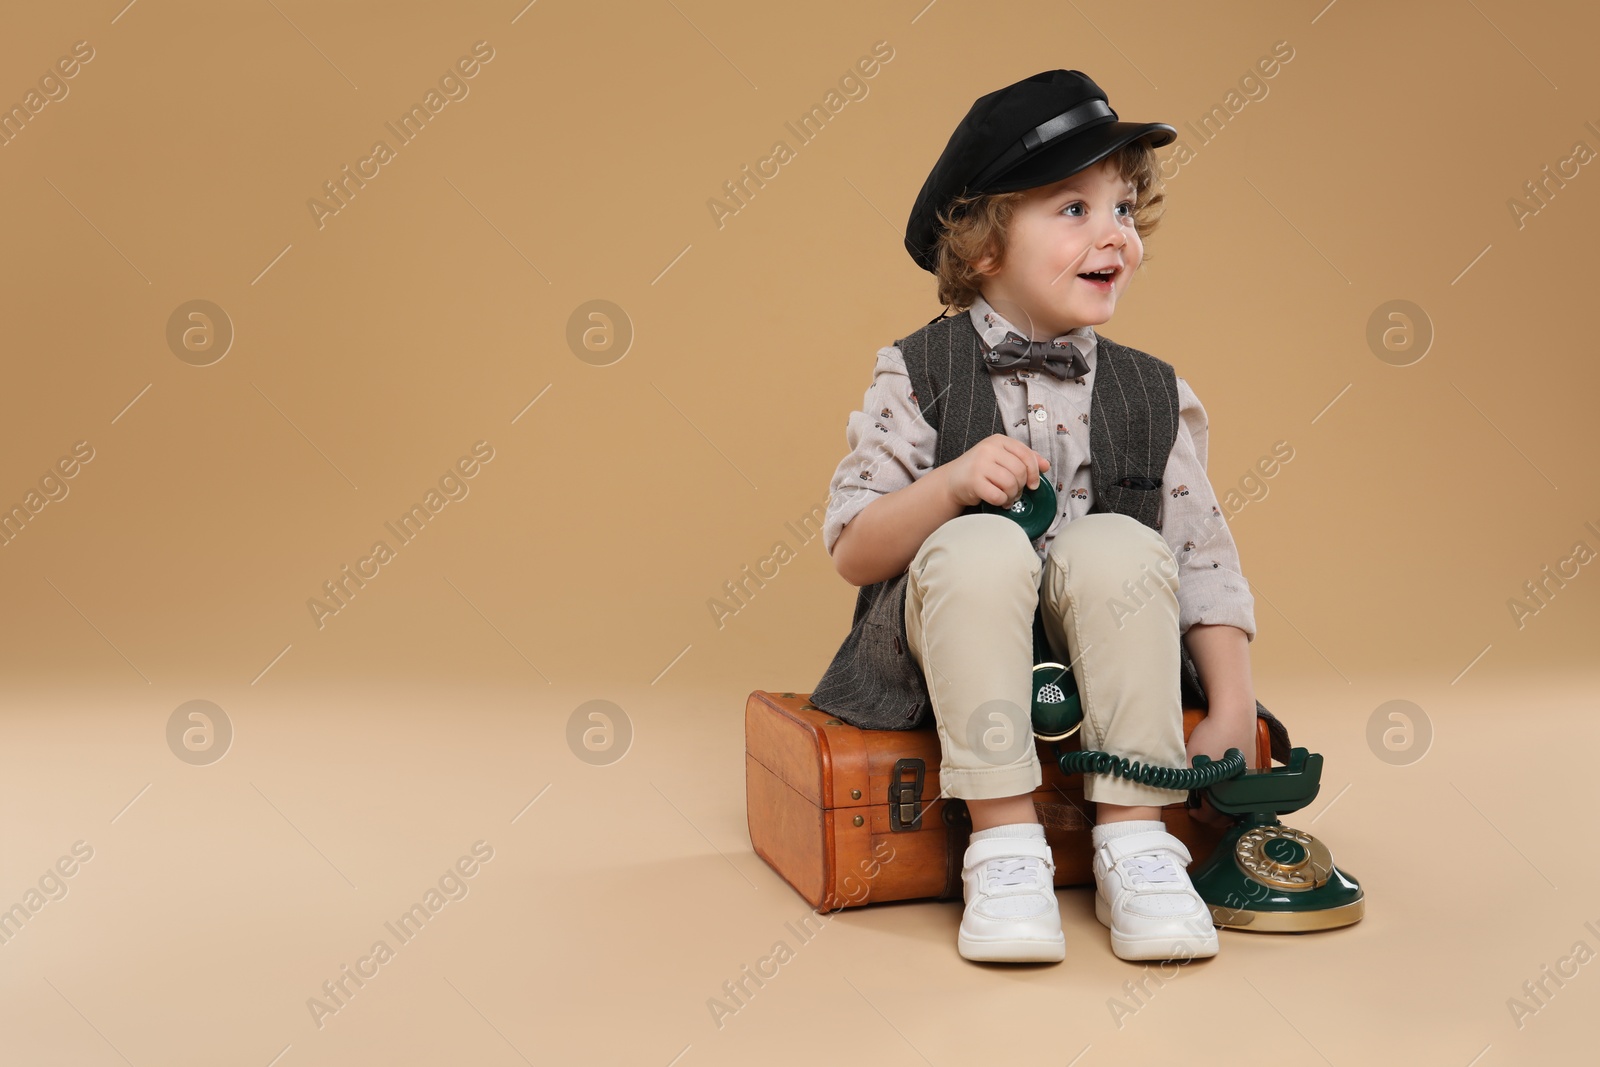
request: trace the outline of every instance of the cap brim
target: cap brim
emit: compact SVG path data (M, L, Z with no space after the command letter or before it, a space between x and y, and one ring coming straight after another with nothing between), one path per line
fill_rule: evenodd
M1011 192L1051 184L1101 161L1123 146L1142 138L1147 139L1151 148L1158 148L1174 142L1177 135L1173 127L1163 123L1110 122L1069 137L1026 157L1009 169L985 184L982 193Z

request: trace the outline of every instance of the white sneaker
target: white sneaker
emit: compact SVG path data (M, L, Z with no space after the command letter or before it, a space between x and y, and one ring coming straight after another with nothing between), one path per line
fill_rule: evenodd
M1110 929L1113 952L1120 958L1130 960L1203 958L1218 953L1218 937L1210 910L1194 888L1185 868L1192 858L1182 841L1165 830L1150 830L1111 839L1095 850L1093 866L1096 882L1095 917Z
M965 909L958 936L958 951L968 960L1020 962L1061 962L1065 957L1065 942L1053 881L1055 867L1048 843L1042 839L989 838L970 842L964 854L963 872Z

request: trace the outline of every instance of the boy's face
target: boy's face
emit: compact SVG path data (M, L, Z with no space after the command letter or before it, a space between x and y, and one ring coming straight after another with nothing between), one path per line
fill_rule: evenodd
M988 256L976 266L990 274L981 288L984 298L1019 329L1039 341L1084 325L1098 325L1110 320L1118 298L1127 287L1142 258L1142 243L1133 222L1134 188L1132 182L1120 178L1113 160L1108 159L1052 184L1029 189L1013 209L1003 261L996 265ZM1117 268L1108 281L1088 280L1079 274L1105 267Z

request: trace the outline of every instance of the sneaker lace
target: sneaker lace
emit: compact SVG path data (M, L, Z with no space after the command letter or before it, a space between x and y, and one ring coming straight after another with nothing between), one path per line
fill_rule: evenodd
M990 884L995 887L1009 887L1032 886L1040 884L1043 867L1041 860L1035 856L1000 857L992 861L989 868Z
M1181 876L1176 861L1176 857L1169 851L1163 850L1158 852L1143 854L1129 857L1124 861L1127 869L1136 879L1148 884L1164 884L1179 881Z

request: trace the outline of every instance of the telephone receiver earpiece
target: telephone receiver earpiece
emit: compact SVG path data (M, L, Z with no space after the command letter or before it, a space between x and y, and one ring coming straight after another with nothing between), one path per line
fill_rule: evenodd
M1022 526L1030 541L1036 540L1044 535L1055 520L1057 509L1057 495L1048 478L1041 474L1038 486L1030 490L1025 487L1017 500L1004 507L984 502L979 505L979 513L1004 515L1016 521Z

